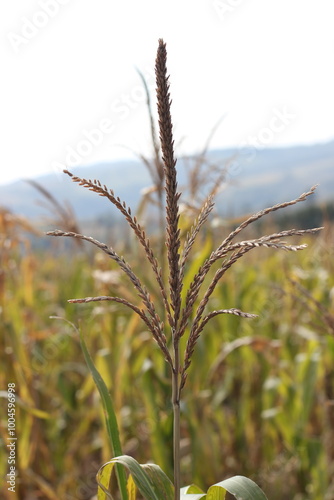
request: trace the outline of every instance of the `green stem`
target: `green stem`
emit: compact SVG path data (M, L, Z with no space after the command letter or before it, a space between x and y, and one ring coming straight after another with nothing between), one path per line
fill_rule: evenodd
M180 399L179 394L180 390L179 383L180 385L179 376L180 361L179 358L179 346L177 340L174 344L174 367L172 377L172 393L173 415L173 448L174 470L174 486L175 490L174 497L175 500L180 500L180 431Z

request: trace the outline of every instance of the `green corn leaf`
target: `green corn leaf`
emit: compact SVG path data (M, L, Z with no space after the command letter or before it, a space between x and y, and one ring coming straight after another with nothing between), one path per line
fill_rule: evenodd
M87 364L93 377L95 383L99 391L102 400L106 421L107 430L113 455L122 455L122 451L119 434L118 426L114 407L106 385L100 374L96 368L92 359L89 353L85 342L82 333L79 331L81 347ZM116 466L116 473L119 489L121 493L122 500L126 500L128 499L126 474L123 468ZM109 481L106 476L102 478L101 482L106 491L109 486Z
M206 497L206 494L196 485L193 484L188 486L181 488L181 500L194 500L198 500ZM186 499L185 499L185 495L186 495Z
M219 500L225 498L226 491L234 495L237 500L267 500L266 496L256 483L249 479L243 476L234 476L216 484L210 487L207 494L207 500ZM222 497L220 489L224 492Z
M172 500L174 497L174 488L173 484L168 477L164 472L158 465L154 464L145 464L141 466L150 478L155 488L159 494L159 498L162 500Z
M174 489L173 485L161 468L153 464L141 465L133 458L129 456L119 456L111 460L102 466L98 472L97 479L99 485L98 500L106 500L111 497L107 490L105 485L109 483L113 469L116 464L124 466L128 471L132 480L129 479L128 484L129 497L133 500L135 499L135 491L133 487L133 482L143 497L147 500L173 500L174 496Z
M246 477L240 476L234 476L216 484L210 487L206 495L200 493L200 489L193 485L181 489L181 500L196 500L204 497L207 500L224 500L226 496L226 492L228 492L235 496L236 500L267 500L266 496L256 483Z

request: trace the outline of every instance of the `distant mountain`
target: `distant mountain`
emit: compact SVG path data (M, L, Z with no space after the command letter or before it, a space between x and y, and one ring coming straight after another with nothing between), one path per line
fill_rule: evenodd
M265 149L258 151L250 150L247 157L247 149L244 155L240 155L240 159L235 170L236 176L231 168L230 184L219 200L219 207L235 215L248 211L258 210L277 203L294 198L314 185L319 184L316 194L308 199L308 203L334 201L334 140L328 143L315 145Z
M236 216L246 212L258 210L272 204L296 197L315 184L320 184L313 201L334 201L334 141L322 144L257 150L250 147L239 151L234 149L215 150L208 152L208 159L212 164L224 166L229 162L227 181L217 200L217 207L222 214L228 216ZM141 197L141 190L151 185L150 176L145 166L138 161L131 160L97 164L84 167L75 167L71 170L77 175L93 179L98 179L112 189L135 210ZM93 220L111 213L112 208L108 200L101 198L71 182L67 175L54 173L34 178L60 202L70 202L79 220ZM22 180L0 187L0 204L18 214L31 218L36 218L46 214L46 210L37 204L44 199L31 185ZM179 182L180 189L187 185L187 169L192 158L178 160Z

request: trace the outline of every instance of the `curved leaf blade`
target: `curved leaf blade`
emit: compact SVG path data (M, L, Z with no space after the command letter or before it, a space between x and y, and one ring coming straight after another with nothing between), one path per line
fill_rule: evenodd
M255 482L250 479L243 476L234 476L218 483L210 487L206 495L204 494L201 489L195 485L191 485L183 488L181 488L181 500L197 500L204 498L207 500L224 500L226 496L226 492L228 492L235 496L236 500L268 500L265 494Z
M98 483L104 493L106 479L109 485L111 473L115 464L124 466L129 472L134 483L144 498L148 500L174 500L174 489L173 485L169 479L159 466L152 464L141 465L132 457L124 455L112 459L101 467L97 475ZM105 500L106 497L101 496L101 500Z
M113 498L110 492L109 491L109 487L111 475L115 464L113 463L107 463L109 464L104 464L99 470L96 476L97 481L98 485L98 490L97 494L98 500L102 500L111 499Z
M158 465L154 464L146 464L141 466L148 475L153 483L154 487L158 493L161 500L174 500L174 488L173 484L168 477Z
M185 487L182 487L180 491L181 491L181 500L198 500L206 497L206 495L196 484L192 484Z
M243 476L233 476L210 487L207 494L207 500L223 500L227 491L233 495L234 495L237 500L268 500L266 496L259 486L255 482L250 479Z

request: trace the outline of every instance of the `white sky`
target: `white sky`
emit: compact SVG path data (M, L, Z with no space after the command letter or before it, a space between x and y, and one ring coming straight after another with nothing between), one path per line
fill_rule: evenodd
M175 141L184 139L178 153L193 152L202 147L212 127L221 116L226 115L212 142L212 147L226 147L256 142L259 147L325 141L334 139L334 59L334 5L333 0L164 0L18 0L0 3L1 32L1 82L0 99L1 153L0 184L22 177L30 177L57 170L76 161L82 164L133 156L129 149L149 154L149 127L137 67L148 77L148 83L154 88L153 70L158 38L162 37L167 42ZM101 125L104 131L90 136L89 144L87 134Z

